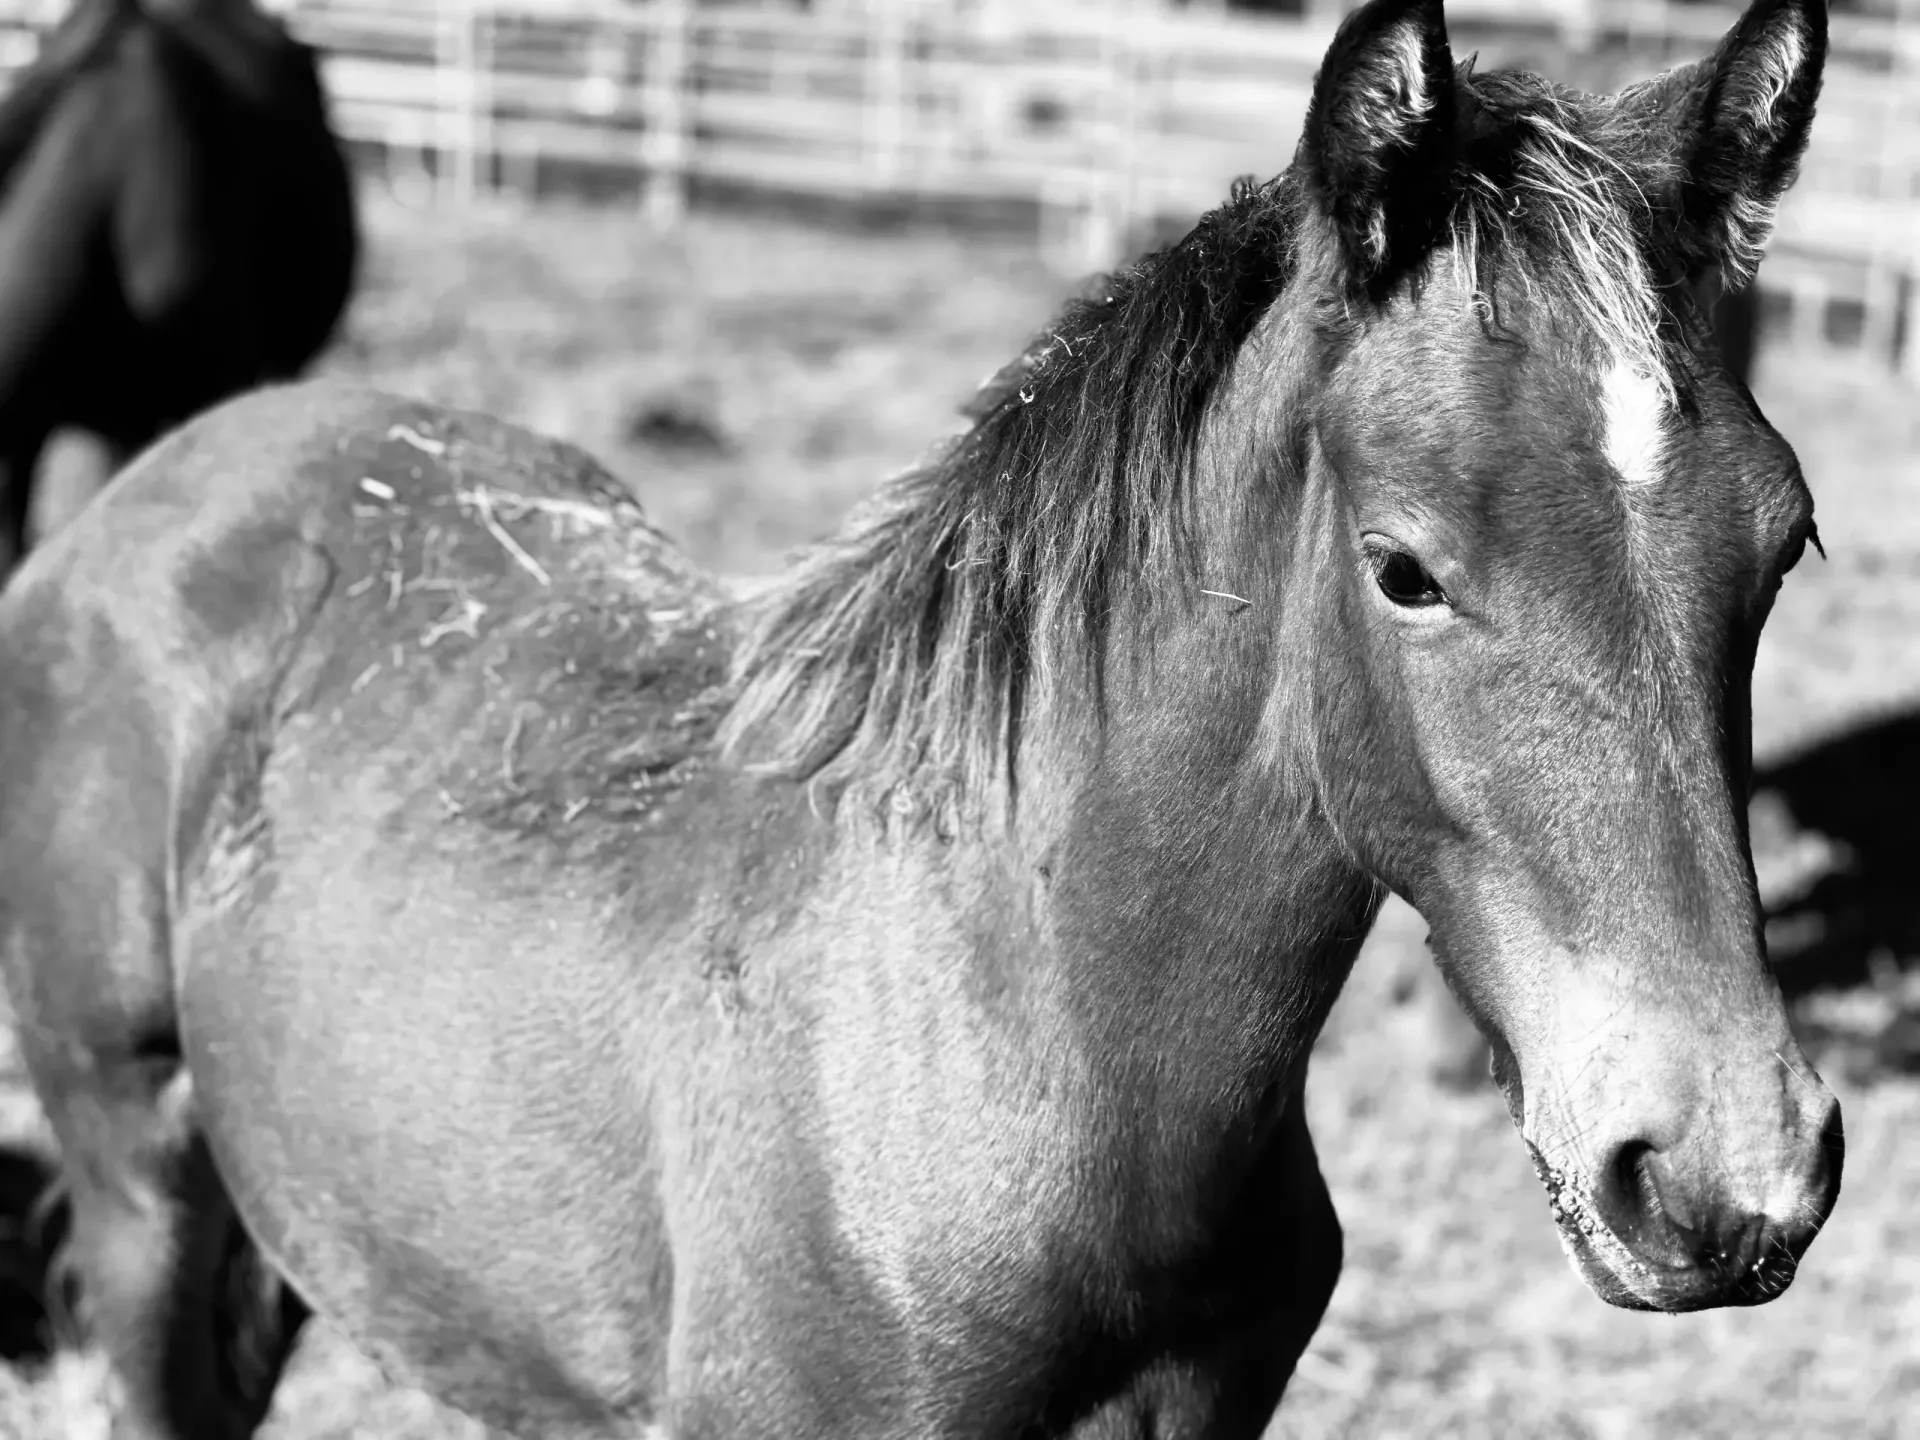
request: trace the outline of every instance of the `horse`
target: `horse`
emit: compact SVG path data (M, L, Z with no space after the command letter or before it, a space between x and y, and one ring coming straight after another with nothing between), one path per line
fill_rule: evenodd
M1797 1047L1765 959L1744 812L1754 645L1783 579L1817 532L1797 457L1723 367L1691 287L1704 270L1749 275L1808 136L1827 44L1823 0L1756 0L1710 57L1608 98L1453 62L1440 0L1369 0L1331 39L1291 165L1235 191L1188 236L1070 304L975 401L970 429L878 493L775 583L744 596L692 565L588 456L500 421L324 381L271 387L221 405L156 443L0 592L0 956L32 1078L60 1143L79 1311L119 1376L121 1440L252 1434L302 1317L324 1313L388 1373L503 1431L557 1437L1258 1436L1335 1289L1342 1235L1302 1107L1309 1049L1389 888L1432 924L1438 963L1491 1040L1499 1079L1572 1267L1607 1304L1662 1313L1765 1303L1785 1290L1836 1200L1843 1161L1839 1105Z
M0 103L0 574L25 553L35 467L52 432L70 426L98 436L110 468L192 413L261 382L295 377L328 341L351 291L359 246L350 172L329 122L314 55L249 0L79 0Z

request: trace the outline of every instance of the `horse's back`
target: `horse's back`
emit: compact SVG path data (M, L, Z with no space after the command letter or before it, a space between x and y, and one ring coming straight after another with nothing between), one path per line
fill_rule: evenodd
M0 835L33 831L85 790L57 789L48 777L80 768L134 788L165 785L169 846L195 826L221 754L237 729L261 720L260 708L351 704L388 656L426 658L429 688L481 615L496 625L541 596L576 636L584 613L621 632L653 613L705 617L718 607L719 591L649 527L628 495L582 452L499 422L324 382L263 390L216 408L148 450L72 524L36 551L0 596ZM389 676L368 703L408 715L406 685ZM573 660L601 661L609 637L596 632L598 648Z
M493 421L321 383L262 392L222 406L154 447L32 559L0 599L0 653L14 680L0 726L0 810L0 909L24 909L33 895L139 896L146 925L132 941L63 922L12 966L27 987L72 986L40 1009L48 1034L102 1021L80 1011L102 992L139 992L109 1018L125 1032L176 1032L201 1122L249 1227L290 1276L377 1356L408 1355L406 1374L480 1410L556 1433L595 1433L658 1389L670 1273L649 1234L656 1156L647 1125L645 1041L674 997L641 979L650 922L635 915L647 865L677 847L661 817L701 777L726 657L721 591L650 528L625 492L580 452ZM78 773L101 798L49 846L46 829Z

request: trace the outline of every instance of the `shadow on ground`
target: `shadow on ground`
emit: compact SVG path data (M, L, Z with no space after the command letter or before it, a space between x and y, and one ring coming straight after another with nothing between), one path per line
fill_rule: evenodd
M65 1214L44 1204L55 1173L43 1157L24 1150L0 1147L0 1360L15 1364L28 1364L49 1358L54 1332L46 1305L47 1260L60 1240Z
M1848 1066L1920 1072L1920 797L1920 711L1878 717L1832 735L1763 768L1756 776L1752 815L1756 863L1769 906L1768 943L1776 972L1813 1046L1846 1048Z

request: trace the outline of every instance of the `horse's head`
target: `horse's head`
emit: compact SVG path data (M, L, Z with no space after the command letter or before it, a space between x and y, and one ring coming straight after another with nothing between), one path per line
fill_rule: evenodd
M1746 281L1806 142L1827 44L1824 0L1758 0L1711 58L1608 98L1580 96L1522 74L1474 75L1451 58L1438 0L1375 0L1343 24L1320 74L1296 165L1307 195L1297 272L1224 404L1251 394L1247 375L1296 375L1289 447L1303 472L1303 543L1340 557L1317 600L1316 776L1328 817L1356 857L1423 911L1449 981L1494 1043L1496 1073L1549 1191L1564 1243L1587 1283L1614 1304L1670 1310L1764 1301L1781 1291L1836 1198L1840 1173L1839 1107L1798 1050L1767 967L1745 822L1754 646L1782 580L1813 536L1812 505L1793 452L1724 368L1691 295L1709 270Z

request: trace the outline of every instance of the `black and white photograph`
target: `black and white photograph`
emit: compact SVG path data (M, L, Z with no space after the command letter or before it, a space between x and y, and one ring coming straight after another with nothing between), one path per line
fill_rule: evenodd
M0 0L0 1440L1920 1440L1920 0Z

